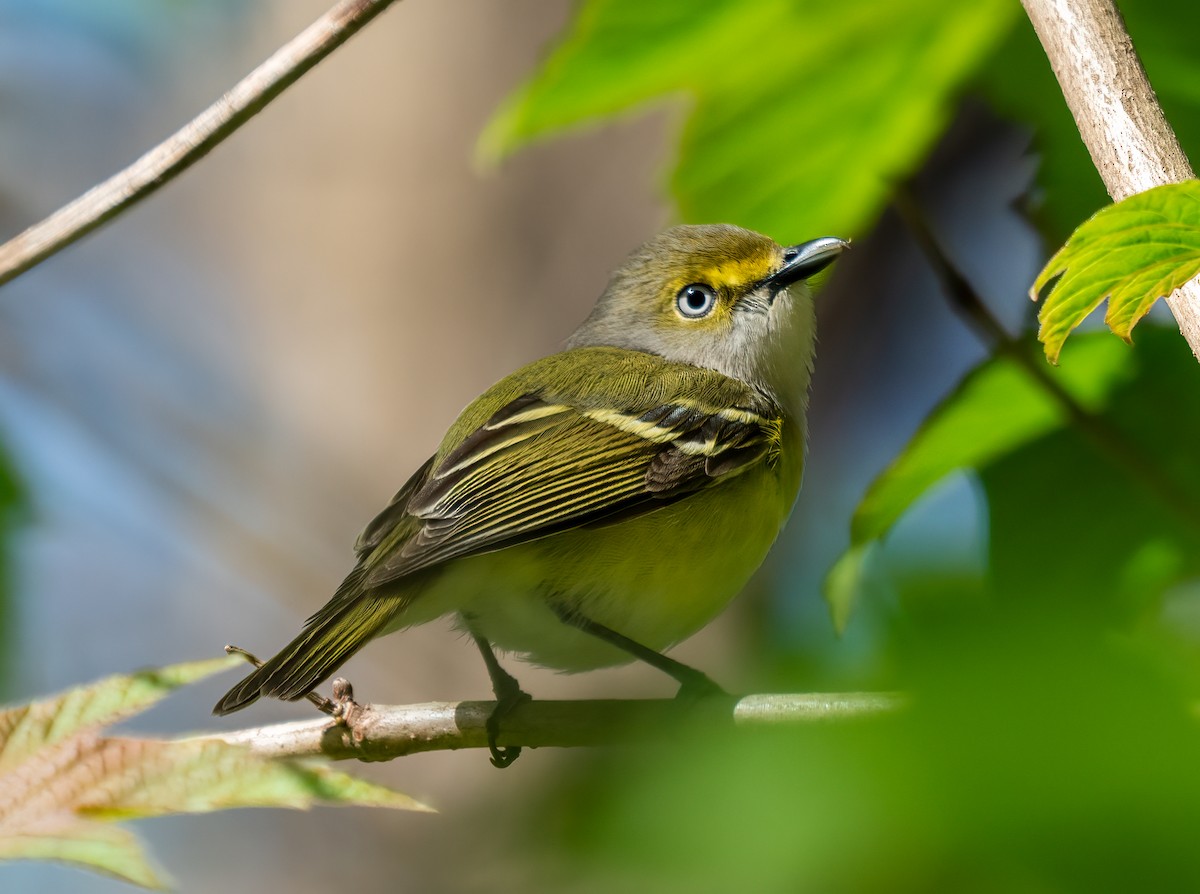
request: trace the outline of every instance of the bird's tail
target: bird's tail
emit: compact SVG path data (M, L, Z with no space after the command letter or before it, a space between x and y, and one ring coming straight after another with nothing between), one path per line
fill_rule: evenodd
M214 714L223 715L242 709L264 695L290 701L300 699L329 677L362 646L385 629L401 606L402 600L389 596L361 595L354 599L340 602L335 599L310 619L301 633L283 649L227 692L212 710Z

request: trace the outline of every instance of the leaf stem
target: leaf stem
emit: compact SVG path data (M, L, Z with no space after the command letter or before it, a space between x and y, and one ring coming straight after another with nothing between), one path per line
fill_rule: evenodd
M1010 335L993 314L980 294L949 258L927 224L926 219L909 191L902 186L895 191L894 204L932 268L950 305L984 343L997 354L1009 358L1028 374L1063 411L1072 425L1117 467L1124 468L1182 522L1200 538L1200 508L1127 434L1104 417L1085 408L1051 375L1050 368L1035 345L1027 340Z

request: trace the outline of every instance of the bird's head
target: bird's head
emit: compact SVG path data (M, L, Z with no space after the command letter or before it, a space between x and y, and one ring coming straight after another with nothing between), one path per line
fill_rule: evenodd
M656 236L633 253L616 272L589 317L572 337L569 346L609 345L658 354L666 359L714 369L759 387L789 405L804 405L814 348L814 314L807 279L830 264L849 244L831 236L787 247L755 232L729 225L676 226Z

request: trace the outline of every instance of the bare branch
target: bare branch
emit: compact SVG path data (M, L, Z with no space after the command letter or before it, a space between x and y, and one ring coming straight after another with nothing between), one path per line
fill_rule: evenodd
M109 221L180 174L253 117L284 90L389 6L394 0L342 0L242 80L236 86L180 130L120 172L0 246L0 286L9 281Z
M749 727L827 722L882 715L897 710L905 701L894 693L837 693L829 694L765 694L745 696L733 703L718 698L691 705L672 700L531 701L505 715L498 744L528 747L572 747L666 741L678 736L681 726L702 722ZM342 723L324 718L209 735L200 738L246 745L261 755L272 757L322 756L333 759L388 760L417 752L487 747L486 721L495 706L494 701L432 702L405 706L364 706Z
M1116 201L1155 186L1192 179L1195 175L1159 105L1113 0L1023 0L1023 4L1046 52L1087 148L1112 198ZM1185 338L1200 361L1200 283L1194 279L1166 299Z

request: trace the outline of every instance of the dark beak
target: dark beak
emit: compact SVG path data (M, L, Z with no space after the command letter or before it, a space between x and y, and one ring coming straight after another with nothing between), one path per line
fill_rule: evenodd
M778 270L766 277L759 283L759 287L767 287L772 297L795 282L807 279L827 267L846 249L850 246L849 242L836 237L823 237L786 248L783 253L784 265Z

